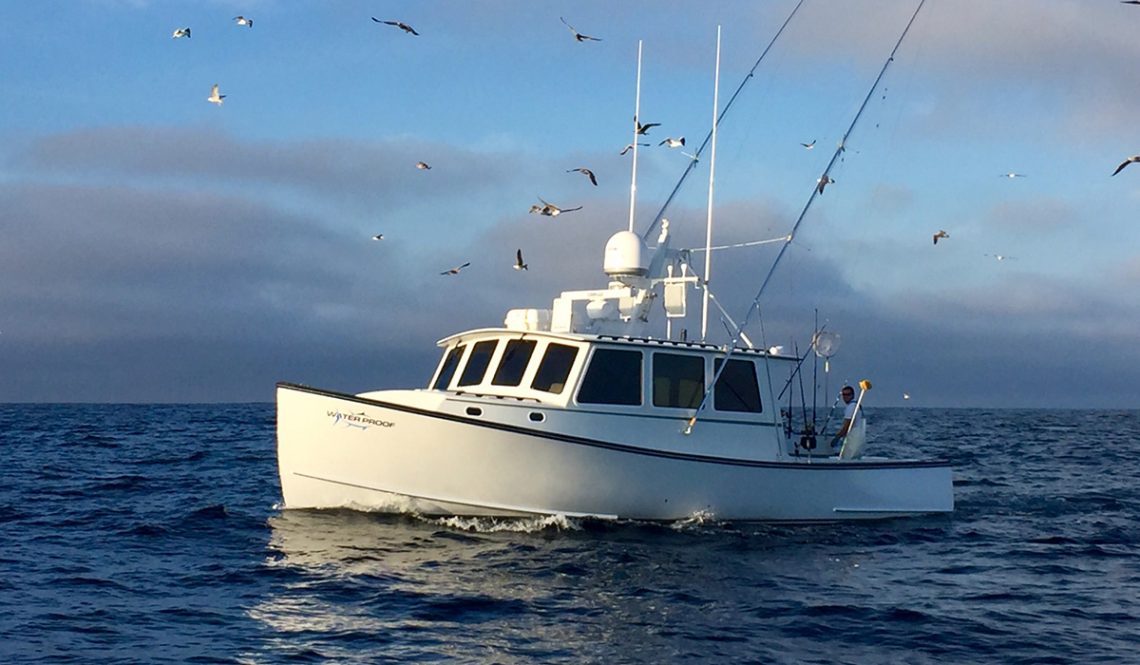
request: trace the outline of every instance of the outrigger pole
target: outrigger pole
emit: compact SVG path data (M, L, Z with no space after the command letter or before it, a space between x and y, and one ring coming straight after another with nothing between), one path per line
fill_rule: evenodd
M705 342L707 335L708 314L709 306L709 295L708 282L711 277L713 205L715 174L716 145L719 103L719 85L721 42L721 26L718 25L715 63L711 139L711 153L709 174L704 272L703 305L702 310L701 341Z
M632 166L629 219L629 231L634 232L634 221L636 190L638 146L640 103L641 72L642 66L642 41L639 39L638 46L637 77L635 98L634 131L632 141Z
M889 55L846 131L843 135L832 157L820 178L820 184L828 176L831 169L846 149L846 143L901 45L926 1L921 0ZM760 299L775 271L778 264L793 240L808 211L822 188L817 183L771 267L738 329L743 330L748 324L752 316L758 309ZM724 359L706 390L695 413L689 420L682 433L690 434L700 414L706 407L710 396L724 370L728 365L728 360L740 339L735 335L728 345Z
M762 61L781 35L794 16L803 4L804 0L800 0L768 44L728 101L714 122L714 128L721 122L746 84L753 76ZM690 159L688 165L652 222L642 236L644 240L649 240L663 217L667 209L691 171L695 169L697 163L697 159ZM695 157L699 158L704 150L709 144L713 136L713 129L712 129L694 153Z

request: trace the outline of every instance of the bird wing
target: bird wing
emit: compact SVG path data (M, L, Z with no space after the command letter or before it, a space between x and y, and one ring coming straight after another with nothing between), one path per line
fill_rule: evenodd
M517 249L516 256L517 260L517 264L522 265L523 263L523 259L521 251L521 247L520 249Z
M465 263L461 265L456 269L459 270L460 270L467 267L471 265L470 262L465 262Z
M1114 176L1120 172L1126 167L1135 161L1140 161L1135 157L1131 157L1120 164L1112 174Z
M593 185L597 187L597 181L595 175L592 171L588 169L584 169L584 172L588 177Z
M561 209L561 212L565 213L566 212L576 211L582 209L582 205L577 207L565 209Z

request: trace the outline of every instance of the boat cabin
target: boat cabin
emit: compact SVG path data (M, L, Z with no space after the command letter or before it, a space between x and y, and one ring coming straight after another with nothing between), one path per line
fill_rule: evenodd
M669 413L677 417L688 417L699 407L707 386L724 361L724 351L715 345L692 342L596 335L591 336L495 329L484 329L458 334L438 342L446 350L427 388L461 395L514 399L558 407L608 411ZM795 359L752 349L734 350L704 412L709 418L772 422L775 415L765 367L766 362L780 363L782 373L794 366Z

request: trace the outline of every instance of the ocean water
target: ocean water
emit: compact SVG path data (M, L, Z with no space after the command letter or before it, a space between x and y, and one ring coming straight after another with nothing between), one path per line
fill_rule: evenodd
M345 511L281 511L275 460L272 404L243 405L0 405L0 663L940 663L1140 663L1140 411L869 410L871 451L948 458L955 464L957 509L954 515L857 524L786 526L720 522L706 516L671 525L550 518L510 521L389 516Z

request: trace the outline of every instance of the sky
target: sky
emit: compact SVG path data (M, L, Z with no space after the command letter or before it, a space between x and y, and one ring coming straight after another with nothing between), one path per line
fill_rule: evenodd
M689 162L682 150L656 145L666 137L685 136L690 152L712 127L716 26L721 28L721 107L796 6L796 0L410 2L366 0L48 0L6 3L0 43L7 93L0 116L0 402L271 402L277 380L349 392L425 385L440 356L435 341L465 329L499 326L511 307L547 307L561 291L604 287L601 256L607 237L629 225L631 159L618 151L631 141L639 39L642 44L641 119L656 123L638 157L635 230L645 232ZM754 341L805 351L817 321L841 340L826 377L829 387L869 378L871 406L1077 408L1140 408L1140 163L1111 176L1123 159L1140 153L1140 8L1113 0L942 0L925 4L854 128L824 194L812 203L746 330ZM916 7L918 0L805 0L724 117L718 132L712 231L719 246L787 235ZM742 320L779 250L776 244L714 252L710 287L736 321ZM710 161L707 150L667 212L676 248L704 243ZM527 214L539 198L579 210L553 218ZM597 187L569 169L585 166L597 173ZM576 41L561 19L600 41ZM215 82L226 97L221 107L206 101ZM709 340L724 343L723 326L714 316ZM418 37L371 18L409 23ZM511 269L520 247L530 270ZM699 312L677 326L699 330ZM458 277L438 273L469 260Z

